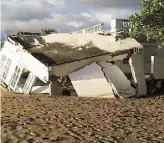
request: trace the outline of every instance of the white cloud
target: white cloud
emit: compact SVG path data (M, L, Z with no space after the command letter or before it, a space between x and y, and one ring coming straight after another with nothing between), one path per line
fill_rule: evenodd
M142 0L80 0L83 2L92 6L100 7L113 8L139 8L140 6L140 4Z
M115 9L111 8L113 9L107 9L99 11L93 12L93 13L98 20L106 24L109 24L111 19L113 18L124 19L128 18L131 14L135 13L137 11L134 9Z
M2 31L8 30L19 31L38 31L43 28L52 28L56 29L60 32L69 32L74 30L83 28L97 24L103 22L109 27L110 19L113 18L127 18L128 16L136 11L136 5L141 0L78 0L80 1L74 0L60 0L2 0L1 6L2 14L2 28L1 26ZM117 7L115 8L112 7Z
M81 14L82 16L90 18L92 16L90 14L86 12L82 12Z
M104 23L109 24L111 19L112 19L112 15L111 15L107 12L95 12L95 15L98 20Z
M25 1L21 0L17 1L19 0L15 1L2 1L1 5L2 15L2 20L22 20L22 21L26 20L37 19L41 19L49 17L51 17L52 13L56 12L58 9L62 8L64 1L62 0L59 1L61 2L57 2L57 0L53 0L54 4L50 3L50 0L49 1L37 0L31 0Z
M61 8L65 7L65 1L63 0L45 0L43 1L52 5L57 6Z
M72 26L76 28L78 28L84 25L84 23L83 22L71 21L67 23L65 23L65 25Z

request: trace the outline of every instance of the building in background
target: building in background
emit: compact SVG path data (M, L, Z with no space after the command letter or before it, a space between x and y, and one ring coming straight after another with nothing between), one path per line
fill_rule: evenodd
M74 33L103 33L103 25L105 24L102 23L100 24L98 24L84 29L78 31L72 32L71 31L72 35Z
M110 29L111 28L110 32L117 33L115 32L124 31L128 31L134 26L130 23L129 23L127 19L112 19L110 23L111 23Z
M129 23L127 19L113 19L110 21L110 25L108 30L102 29L104 28L104 24L103 23L77 31L71 33L104 33L104 34L108 33L113 36L118 36L120 32L127 31L125 32L130 32L133 27L133 24ZM161 48L159 53L159 45L153 41L154 42L141 42L142 46L143 44L143 48L140 52L143 57L144 61L144 68L145 74L151 74L151 56L157 56L164 57L164 48ZM125 73L131 73L130 67L128 61L128 59L124 59L126 60L120 61L115 62L120 69Z

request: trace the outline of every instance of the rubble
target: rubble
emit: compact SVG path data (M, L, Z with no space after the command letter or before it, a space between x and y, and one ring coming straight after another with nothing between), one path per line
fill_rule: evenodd
M75 94L79 96L96 97L112 97L126 98L135 96L137 97L142 96L147 94L147 87L143 68L144 66L143 59L139 53L142 48L142 45L132 38L116 39L115 37L96 34L68 34L52 34L44 36L38 35L22 36L24 35L10 36L7 39L1 53L2 74L0 76L2 83L6 84L10 91L28 94L29 93L39 93L54 95L58 95L65 94L72 95L71 91L76 90ZM131 68L133 79L135 81L130 81L116 65L110 64L125 59L130 59L129 62ZM163 72L155 72L161 67L159 65L152 64L155 77L163 78ZM158 89L162 88L162 82L157 82L156 86ZM18 74L17 78L13 79L14 72L16 72L16 66L18 70L16 74ZM37 79L40 79L43 84L38 84ZM161 58L153 58L156 60L162 61ZM2 78L5 73L6 78ZM19 82L22 78L24 82ZM14 88L10 85L14 83ZM52 76L56 77L53 79L50 77ZM7 59L3 59L5 55ZM26 77L22 77L25 73ZM135 82L135 86L131 83Z

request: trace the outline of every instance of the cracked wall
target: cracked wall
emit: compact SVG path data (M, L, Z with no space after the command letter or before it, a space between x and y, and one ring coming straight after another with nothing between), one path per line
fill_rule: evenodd
M122 71L116 66L111 64L112 63L101 62L99 63L94 63L90 65L88 65L82 69L77 71L70 74L69 75L69 76L74 87L78 95L78 96L87 97L114 97L127 98L135 95L136 93L136 89L132 87L130 82L126 77Z
M101 68L98 64L94 63L93 64L85 66L83 69L77 71L70 74L69 75L69 76L74 87L78 95L78 96L83 97L104 97L113 98L114 96L112 87L110 85L104 75Z

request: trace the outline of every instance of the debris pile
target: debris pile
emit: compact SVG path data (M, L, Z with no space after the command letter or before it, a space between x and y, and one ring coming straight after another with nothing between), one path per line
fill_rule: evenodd
M7 85L7 87L10 91L28 94L29 93L43 94L48 93L51 95L56 95L67 94L72 95L72 91L79 96L95 97L117 97L121 98L138 97L146 95L149 90L149 85L158 88L150 92L155 93L162 88L163 83L161 80L163 77L163 73L156 72L160 66L155 63L162 63L163 58L158 58L154 57L154 72L155 77L159 77L158 81L154 83L150 83L146 84L144 72L144 61L142 57L139 53L143 46L133 38L117 39L115 37L96 34L51 34L46 36L36 35L25 35L9 36L5 42L1 52L0 53L2 68L0 78L2 83ZM129 59L129 63L133 79L133 83L129 80L121 70L113 62L125 59Z

